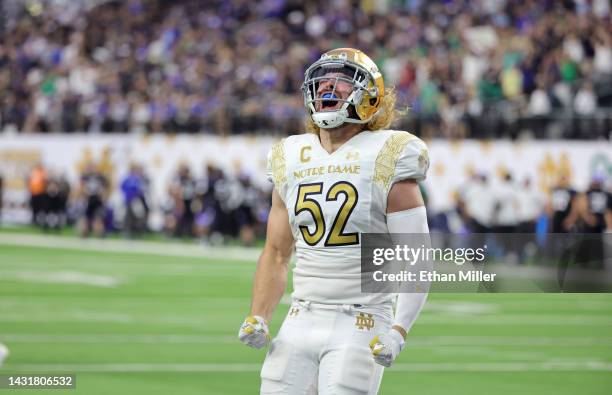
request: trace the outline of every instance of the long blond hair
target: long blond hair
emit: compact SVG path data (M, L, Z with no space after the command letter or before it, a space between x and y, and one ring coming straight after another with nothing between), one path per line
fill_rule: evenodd
M400 110L396 109L397 94L394 87L385 88L385 93L381 99L378 110L369 122L363 125L363 130L373 131L386 129L407 112L407 110ZM305 122L306 131L309 133L319 134L320 129L312 120L310 116L307 116Z

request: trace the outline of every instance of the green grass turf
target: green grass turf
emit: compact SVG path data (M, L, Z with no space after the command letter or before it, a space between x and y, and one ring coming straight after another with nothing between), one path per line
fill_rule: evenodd
M41 227L33 225L13 225L1 224L0 229L0 235L5 234L13 235L17 234L30 235L39 235L57 237L63 237L70 238L79 237L79 233L76 226L66 226L59 230L53 229L42 229ZM172 237L160 232L156 232L150 231L134 237L132 240L162 242L168 242L188 244L193 244L197 241L192 237ZM110 232L105 235L105 239L116 240L126 240L125 235L119 231ZM226 239L223 245L232 246L242 246L240 239ZM254 247L262 248L266 241L260 238L256 238L253 244Z
M72 394L253 394L258 392L258 370L265 352L248 349L235 339L236 331L248 309L254 262L248 262L124 253L0 245L0 340L10 348L11 354L0 373L77 372L77 390L36 390L27 393ZM432 294L395 367L386 370L380 394L582 394L611 394L612 387L612 294ZM276 332L288 307L281 304L270 327ZM94 281L118 281L113 287L82 284L84 278Z

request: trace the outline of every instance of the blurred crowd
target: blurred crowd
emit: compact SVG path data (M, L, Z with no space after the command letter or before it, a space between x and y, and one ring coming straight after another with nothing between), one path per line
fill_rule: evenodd
M0 130L31 131L148 132L206 132L223 134L262 131L270 133L299 133L304 113L300 90L304 69L329 48L348 46L363 49L381 66L388 84L395 86L402 107L409 107L412 115L400 125L426 137L487 137L516 136L526 131L537 137L609 138L612 127L612 39L609 0L436 0L342 0L301 2L289 0L219 0L211 1L183 0L71 1L38 0L29 2L4 2L4 28L0 42Z
M48 172L44 165L38 164L32 170L27 181L30 197L31 220L34 225L46 230L58 231L67 226L76 226L78 233L84 237L93 236L102 237L110 233L121 233L127 238L142 237L153 230L160 231L168 237L191 238L207 243L221 244L238 238L243 245L252 245L256 239L264 236L271 196L270 192L256 188L247 175L229 176L210 163L200 177L194 176L188 165L181 164L166 189L167 193L160 202L152 201L149 178L141 165L132 164L127 173L114 184L110 175L102 165L87 162L83 167L77 185L72 185L62 176ZM152 220L151 216L156 214L161 217L160 227L151 226ZM121 198L113 201L111 197L117 190Z

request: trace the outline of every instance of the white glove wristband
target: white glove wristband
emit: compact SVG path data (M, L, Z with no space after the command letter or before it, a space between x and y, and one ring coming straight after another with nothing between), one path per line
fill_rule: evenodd
M394 340L398 345L399 347L399 351L403 350L405 346L405 341L402 335L397 330L393 329L391 329L388 334L390 338Z

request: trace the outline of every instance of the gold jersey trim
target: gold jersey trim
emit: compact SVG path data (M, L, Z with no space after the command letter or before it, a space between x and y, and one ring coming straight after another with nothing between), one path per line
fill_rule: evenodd
M387 139L379 152L375 162L373 181L382 185L386 191L390 187L390 183L395 172L396 165L406 145L417 137L407 132L400 132L394 134Z
M274 144L271 150L271 155L270 159L271 161L272 175L274 182L275 186L280 190L281 186L285 183L287 179L286 174L286 164L284 144L284 139Z

